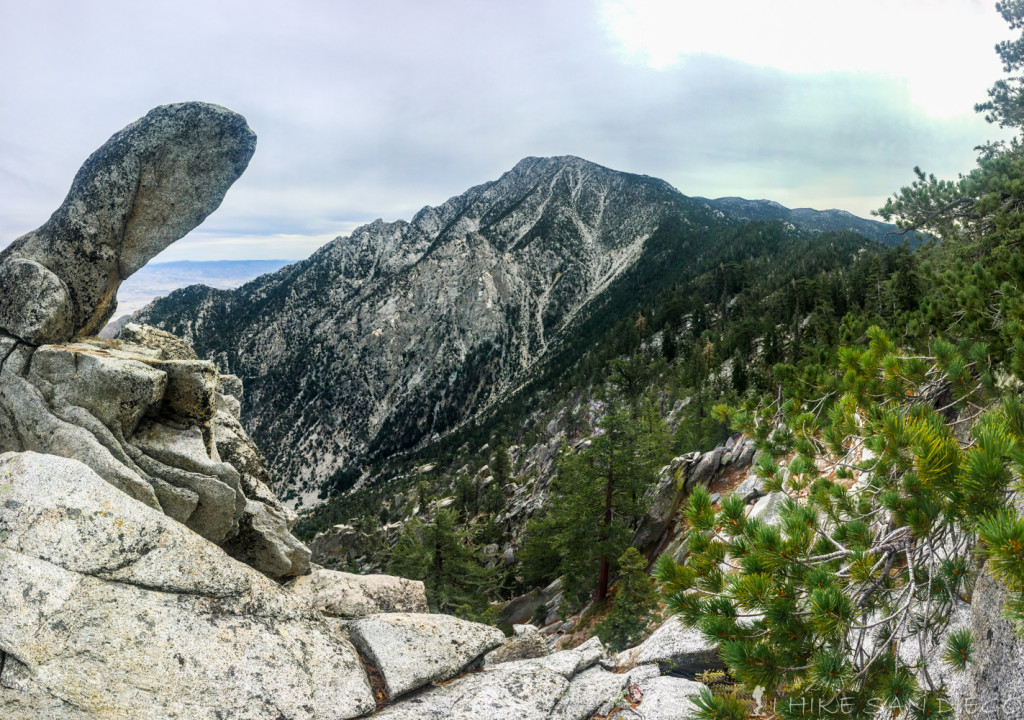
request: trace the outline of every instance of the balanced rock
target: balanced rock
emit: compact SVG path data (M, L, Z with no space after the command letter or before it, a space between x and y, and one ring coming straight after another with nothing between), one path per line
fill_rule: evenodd
M116 310L116 292L121 282L145 265L151 258L196 227L219 206L228 188L243 173L254 151L256 139L243 117L217 105L192 102L158 107L113 136L87 159L75 178L65 201L43 226L15 240L0 256L0 328L28 343L39 345L97 333Z

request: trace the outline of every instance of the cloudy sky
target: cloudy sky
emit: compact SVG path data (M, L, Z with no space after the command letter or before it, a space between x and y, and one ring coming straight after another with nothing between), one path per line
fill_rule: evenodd
M791 207L840 208L865 216L911 177L914 164L946 177L973 167L973 147L999 134L971 110L1001 70L992 45L1011 35L990 0L374 0L146 0L0 0L0 247L43 222L61 201L82 161L116 131L159 104L189 100L212 101L244 114L259 138L256 156L218 211L201 227L157 259L303 258L321 243L375 218L402 219L502 173L524 156L574 154L613 168L665 178L685 194L773 199Z

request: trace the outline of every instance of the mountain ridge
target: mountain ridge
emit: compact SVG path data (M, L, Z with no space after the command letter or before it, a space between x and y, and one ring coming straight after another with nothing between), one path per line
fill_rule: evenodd
M582 350L572 328L593 320L614 296L627 313L648 286L673 282L672 272L715 248L723 233L741 223L702 200L685 196L662 179L615 171L570 155L551 158L526 157L496 180L477 185L435 207L425 206L408 221L385 222L378 219L328 243L310 257L231 291L194 287L180 290L137 313L133 319L182 335L222 368L244 378L254 412L244 420L265 451L278 493L288 493L293 478L308 501L329 481L343 487L360 463L429 442L515 392L559 348L574 356Z

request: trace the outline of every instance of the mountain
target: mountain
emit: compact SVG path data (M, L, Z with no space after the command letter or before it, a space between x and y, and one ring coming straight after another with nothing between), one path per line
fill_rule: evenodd
M328 480L336 491L353 483L363 463L424 444L510 397L527 382L569 366L618 321L635 317L643 298L731 259L727 235L741 223L701 200L686 197L661 180L614 171L574 157L526 158L497 180L473 188L438 207L425 207L408 222L374 222L330 243L309 258L231 291L196 286L176 291L136 314L133 319L182 335L223 370L243 377L247 391L246 425L266 453L278 492L298 491L310 499Z
M118 292L118 316L124 316L136 312L157 297L165 295L177 289L196 284L201 284L220 289L235 288L261 275L274 272L294 261L288 260L224 260L220 261L178 261L153 263L142 268L123 282Z
M797 227L814 232L839 231L850 231L875 240L888 245L897 245L902 244L904 237L895 225L862 218L842 210L832 209L822 211L809 208L790 209L776 202L768 200L749 200L738 197L724 197L716 199L697 198L730 217L742 220L776 220L790 223Z

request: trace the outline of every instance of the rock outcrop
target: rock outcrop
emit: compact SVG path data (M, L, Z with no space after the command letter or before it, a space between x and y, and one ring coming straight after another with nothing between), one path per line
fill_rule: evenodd
M646 640L640 645L621 652L617 658L619 665L627 668L639 665L656 664L664 671L692 675L703 670L723 667L717 647L708 643L700 631L686 626L677 617L670 617Z
M243 117L219 106L199 103L160 106L113 136L86 160L73 182L65 201L43 226L15 240L0 256L0 328L23 341L35 345L65 342L77 336L95 335L115 311L118 285L166 247L192 230L219 206L228 188L243 173L254 151L256 139Z
M288 719L350 718L365 714L375 707L368 680L354 649L305 604L251 568L228 557L221 549L163 514L126 496L78 461L32 453L0 456L0 483L4 488L0 511L0 705L6 720L37 720L41 717L122 719L126 717Z
M115 296L119 283L165 247L192 229L216 208L253 153L256 139L242 117L214 105L190 103L159 107L114 136L90 157L77 175L66 201L42 227L20 238L0 254L0 452L32 451L80 460L108 482L131 497L168 515L273 578L306 573L310 552L289 533L296 518L269 490L260 454L238 422L242 393L238 378L222 375L181 339L157 329L127 324L116 341L93 336L117 306Z
M297 597L304 598L318 611L328 616L346 618L356 618L383 613L428 613L428 606L423 582L384 575L358 575L314 567L309 575L302 576L289 583L288 588Z
M546 642L535 626L518 624L513 626L515 636L506 640L504 644L487 654L484 658L484 668L491 667L507 662L544 657L550 652Z
M356 646L383 675L388 695L393 699L434 681L446 680L456 675L465 667L504 642L504 634L496 628L444 615L433 615L417 613L389 613L368 616L354 621L348 625L347 632Z

